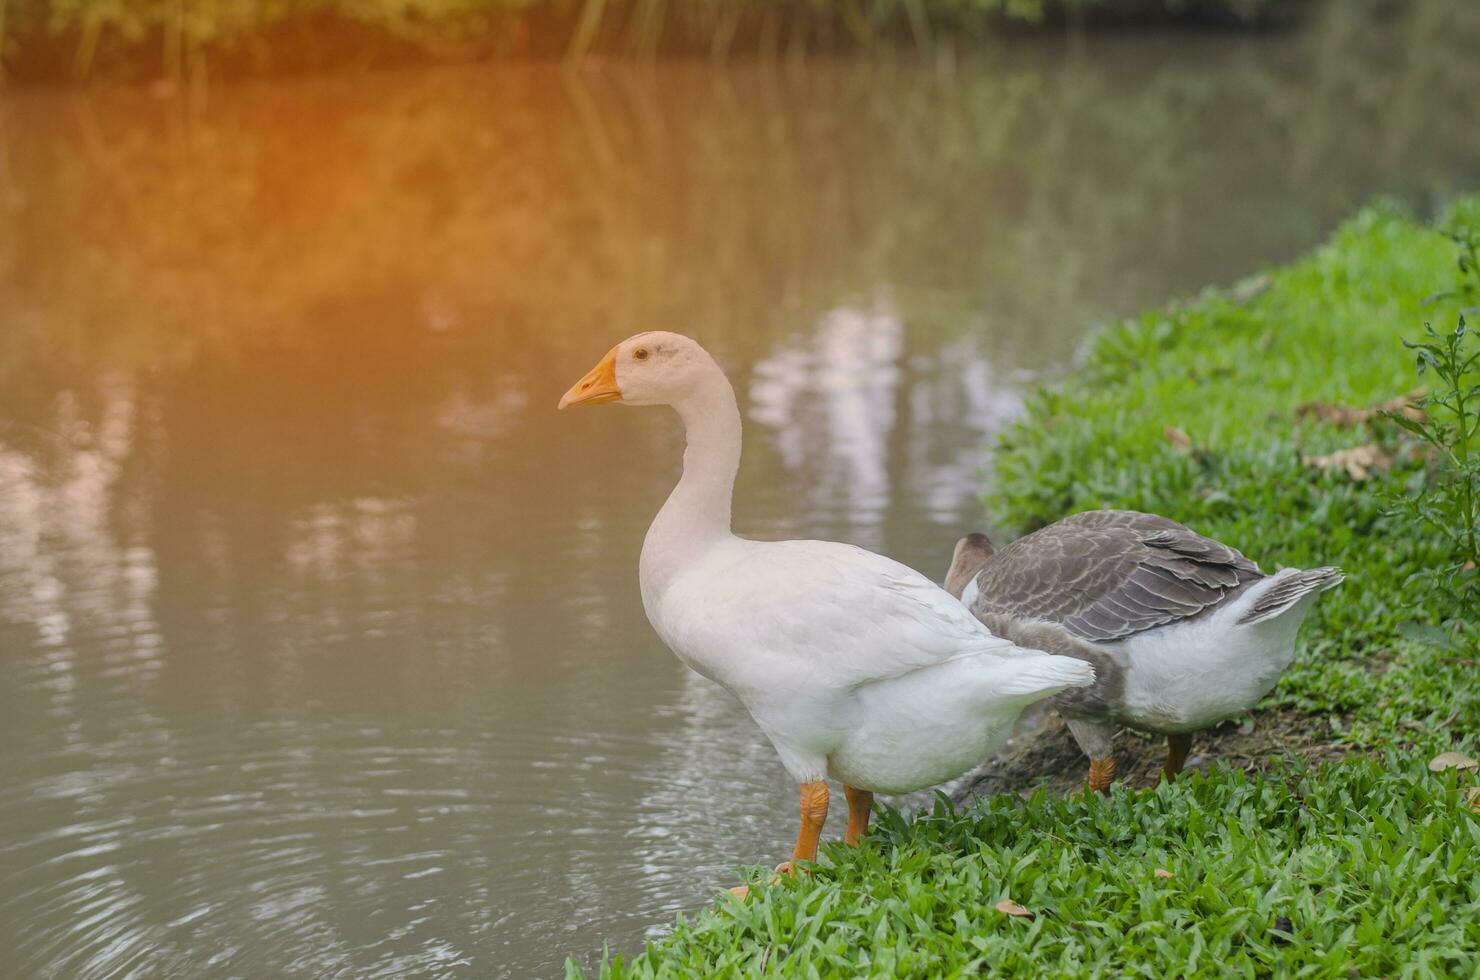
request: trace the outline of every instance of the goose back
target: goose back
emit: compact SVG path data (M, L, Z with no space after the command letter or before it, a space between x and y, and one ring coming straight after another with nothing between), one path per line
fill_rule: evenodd
M970 608L980 617L992 615L1058 623L1075 636L1094 642L1113 641L1215 609L1265 577L1256 564L1233 548L1198 534L1171 519L1135 511L1099 510L1074 515L1024 537L993 553L976 578L977 591Z

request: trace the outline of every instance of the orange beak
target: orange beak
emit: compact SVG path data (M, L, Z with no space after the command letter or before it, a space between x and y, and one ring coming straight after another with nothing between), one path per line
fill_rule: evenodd
M558 404L558 409L582 405L603 403L621 400L622 394L616 380L616 360L617 348L613 347L598 363L598 364L565 393Z

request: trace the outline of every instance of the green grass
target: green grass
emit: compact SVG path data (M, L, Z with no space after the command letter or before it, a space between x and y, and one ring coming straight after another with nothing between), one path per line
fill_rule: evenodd
M1424 471L1388 423L1349 428L1296 418L1296 405L1324 400L1363 406L1405 393L1416 385L1412 361L1399 342L1454 311L1420 307L1421 297L1454 285L1454 251L1447 239L1389 207L1362 212L1316 252L1246 289L1219 292L1110 326L1092 340L1083 364L1062 384L1039 393L999 447L990 505L1001 525L1023 531L1089 507L1129 507L1160 512L1243 548L1266 566L1340 563L1349 581L1319 602L1303 633L1303 652L1269 700L1309 711L1312 739L1343 741L1353 755L1315 770L1299 759L1273 760L1261 775L1221 768L1152 790L1117 789L1110 799L1079 795L988 799L959 814L945 805L911 818L887 811L861 850L830 846L812 875L757 888L745 903L722 897L715 908L680 919L672 935L633 957L609 957L601 976L960 976L984 972L1082 976L1475 976L1480 971L1480 816L1466 804L1474 772L1429 772L1426 762L1441 750L1475 751L1480 722L1479 650L1426 645L1422 626L1476 613L1452 608L1410 576L1441 557L1434 536L1385 510L1383 493L1415 488ZM1399 465L1364 482L1304 465L1305 457L1373 441L1397 453ZM1480 197L1459 202L1448 221L1480 226ZM1008 896L1036 914L1010 918L994 906ZM1190 448L1167 439L1168 426L1188 434Z
M1164 514L1244 550L1267 567L1339 564L1349 581L1319 601L1305 630L1305 653L1284 677L1272 701L1342 717L1340 738L1380 746L1397 733L1430 749L1480 725L1480 684L1474 683L1475 665L1449 651L1403 640L1403 630L1460 615L1408 578L1443 558L1441 541L1403 516L1388 516L1384 495L1424 478L1400 429L1387 423L1349 428L1297 419L1294 409L1304 402L1337 402L1363 407L1402 395L1419 383L1401 337L1418 335L1424 318L1454 318L1453 305L1423 308L1422 298L1455 284L1455 248L1445 237L1387 208L1366 210L1308 258L1269 275L1267 289L1246 303L1225 292L1116 324L1096 337L1083 364L1065 385L1035 395L1027 414L1002 440L990 506L1009 525L1024 531L1079 510L1121 506ZM1344 472L1320 474L1301 459L1372 442L1383 445L1400 459L1394 470L1358 483ZM1451 220L1480 225L1480 198L1458 204ZM1189 436L1192 450L1176 447L1166 436L1169 426Z
M1363 975L1474 976L1480 962L1480 818L1466 812L1455 772L1434 776L1420 761L1396 757L1280 776L1200 775L1148 792L1117 791L1112 798L1036 796L1026 804L998 797L959 815L944 807L909 821L888 813L859 852L832 844L813 876L784 881L741 902L725 897L716 911L681 919L673 935L630 961L615 958L602 976L960 976L989 972L1024 975L1149 976ZM1010 917L994 908L1006 896L1036 913L1032 919Z

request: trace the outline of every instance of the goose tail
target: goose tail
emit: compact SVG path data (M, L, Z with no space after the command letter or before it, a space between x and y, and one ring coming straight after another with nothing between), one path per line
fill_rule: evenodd
M1338 567L1329 566L1310 570L1286 569L1270 577L1249 591L1248 606L1237 621L1237 625L1253 625L1279 617L1306 598L1335 587L1344 580L1344 575Z
M1051 696L1069 688L1085 687L1093 684L1095 679L1094 667L1086 661L1070 657L1047 654L1015 657L1003 664L1005 676L1001 683L1001 694L1018 697L1026 696L1034 700Z

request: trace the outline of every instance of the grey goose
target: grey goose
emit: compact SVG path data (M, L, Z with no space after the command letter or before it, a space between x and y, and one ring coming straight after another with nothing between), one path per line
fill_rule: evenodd
M1075 514L996 550L984 534L971 534L958 541L944 586L993 632L1019 645L1086 660L1096 667L1094 686L1063 692L1051 699L1090 761L1089 785L1106 792L1116 770L1111 741L1116 723L1169 738L1164 777L1174 779L1186 760L1192 733L1246 712L1271 689L1294 658L1296 631L1318 594L1339 584L1344 577L1338 568L1284 569L1268 576L1239 551L1166 518L1136 511L1100 510Z

